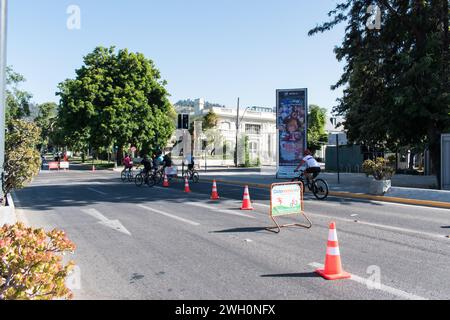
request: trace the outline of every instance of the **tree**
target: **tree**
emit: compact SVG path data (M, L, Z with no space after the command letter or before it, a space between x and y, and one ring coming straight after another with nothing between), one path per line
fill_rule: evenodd
M347 21L346 35L342 45L334 50L338 60L346 62L343 75L334 88L345 87L343 96L333 112L346 117L345 125L351 141L379 149L389 148L396 150L399 146L425 144L430 151L432 161L440 180L440 136L450 125L449 113L450 109L449 52L449 0L426 1L382 0L376 2L383 18L381 29L369 29L366 24L370 17L368 10L373 1L365 0L347 0L341 2L329 14L332 20L317 27L310 31L310 35L329 30L339 23Z
M207 131L212 129L216 129L219 119L219 118L215 112L211 109L203 118L202 125L203 131Z
M14 72L11 66L6 67L6 83L7 87L6 92L6 120L11 119L21 119L30 115L30 102L32 95L25 91L19 89L20 84L26 81L23 75L18 73Z
M160 73L153 62L140 53L131 53L126 49L116 51L114 47L107 48L98 47L84 58L84 65L76 71L76 78L67 80L59 84L60 107L58 115L58 127L63 131L67 145L89 146L95 150L104 149L110 150L115 146L119 147L119 158L131 144L141 150L145 147L152 149L164 147L171 136L175 128L173 119L174 111L168 99L169 95L165 88L166 82L162 80Z
M308 149L313 153L322 148L322 146L326 144L328 140L328 136L325 131L326 120L327 116L327 110L316 105L312 105L309 107L308 122Z
M38 114L34 121L41 131L41 139L40 143L42 148L46 148L49 144L54 132L57 119L57 103L49 102L38 105Z
M38 174L40 166L40 154L36 148L40 141L40 129L34 123L23 120L19 120L9 119L7 126L8 130L6 135L5 144L5 152L4 175L3 190L4 194L9 194L12 190L22 188Z

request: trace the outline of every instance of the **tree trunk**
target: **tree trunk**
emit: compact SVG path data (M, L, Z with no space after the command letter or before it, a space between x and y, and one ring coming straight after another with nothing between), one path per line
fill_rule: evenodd
M429 145L430 157L434 168L438 183L438 187L440 190L441 186L441 134L436 127L434 127L429 129L429 137L430 141Z

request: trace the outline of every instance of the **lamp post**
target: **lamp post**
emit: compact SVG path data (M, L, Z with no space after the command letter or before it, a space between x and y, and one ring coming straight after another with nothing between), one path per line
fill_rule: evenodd
M6 48L7 42L6 38L7 34L7 0L0 0L0 177L1 175L0 184L0 189L2 193L2 199L3 197L3 180L4 170L3 170L5 158L5 121L6 99L6 52Z
M240 126L241 123L244 118L247 111L251 107L248 107L245 109L243 114L241 118L239 117L240 115L240 98L238 98L237 110L236 125L236 144L234 158L236 169L238 166L238 142Z

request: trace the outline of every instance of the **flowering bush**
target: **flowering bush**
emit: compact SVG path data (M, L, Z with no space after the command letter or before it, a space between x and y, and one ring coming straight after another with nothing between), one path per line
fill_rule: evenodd
M11 226L4 225L0 230L0 300L50 300L56 298L72 299L72 293L65 285L66 277L70 274L75 264L71 262L64 266L62 262L62 255L69 253L73 253L75 246L66 236L64 232L57 230L46 232L41 229L26 228L24 224L18 223Z
M366 160L363 164L363 171L367 176L371 176L371 175L377 180L390 180L394 174L395 173L395 169L389 165L387 160L383 158L378 158L374 161L370 160Z

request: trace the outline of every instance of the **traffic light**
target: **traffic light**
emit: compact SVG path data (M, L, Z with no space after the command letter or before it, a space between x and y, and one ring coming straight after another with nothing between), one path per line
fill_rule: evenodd
M188 130L189 128L189 115L187 114L179 114L178 117L178 129L183 130L183 129Z

